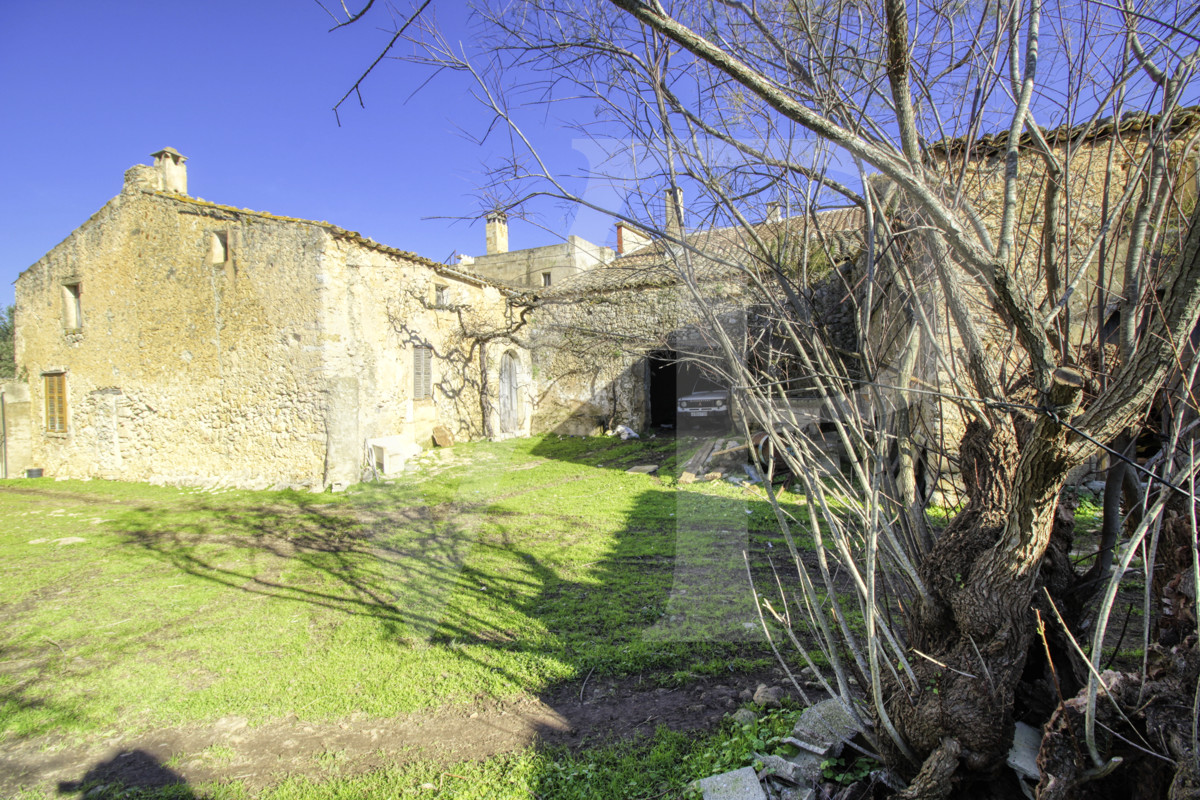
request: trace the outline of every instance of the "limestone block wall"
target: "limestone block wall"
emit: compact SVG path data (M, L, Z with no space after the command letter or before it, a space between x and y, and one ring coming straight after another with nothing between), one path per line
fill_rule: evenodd
M374 242L337 226L232 208L158 190L146 177L152 168L133 168L121 193L17 279L16 359L29 382L30 464L53 476L114 478L190 484L219 482L243 486L286 485L315 488L361 480L371 438L427 446L437 425L463 438L527 433L533 408L530 356L511 338L512 310L501 291L485 280ZM431 385L426 397L416 392L414 350L430 350ZM502 390L508 414L498 419Z
M313 267L328 235L319 227L134 188L118 196L18 278L16 289L18 316L17 359L29 378L33 415L32 460L50 475L194 483L219 478L236 484L320 486L323 481L326 395L321 379L322 335L317 293L319 277ZM46 404L47 374L65 374L66 430L50 431ZM72 319L74 300L66 286L76 286L82 321Z

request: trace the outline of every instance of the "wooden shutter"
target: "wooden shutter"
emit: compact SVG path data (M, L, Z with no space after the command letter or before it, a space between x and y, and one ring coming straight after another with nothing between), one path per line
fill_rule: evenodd
M65 373L55 373L44 376L45 399L46 409L46 430L50 432L66 433L67 427L67 404L65 386Z
M417 346L413 351L414 399L426 399L432 396L432 348Z

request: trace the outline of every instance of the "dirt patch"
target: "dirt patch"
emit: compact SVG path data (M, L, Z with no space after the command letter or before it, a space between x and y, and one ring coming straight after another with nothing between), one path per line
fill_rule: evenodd
M0 795L28 787L67 794L88 783L103 782L149 787L182 782L193 785L214 781L241 780L254 792L290 776L326 777L332 774L349 775L413 760L431 760L448 765L539 745L579 747L649 734L660 724L679 731L711 727L742 703L738 695L762 682L783 685L779 671L730 675L728 680L702 680L679 688L649 687L646 678L596 678L564 684L543 697L521 696L384 719L355 715L341 722L315 724L293 716L252 727L241 717L227 717L209 725L161 729L138 736L93 737L79 744L64 737L45 737L0 745Z

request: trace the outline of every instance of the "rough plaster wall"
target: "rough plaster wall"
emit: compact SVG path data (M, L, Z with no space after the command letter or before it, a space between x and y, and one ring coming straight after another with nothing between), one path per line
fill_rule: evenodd
M204 205L134 191L120 195L18 279L16 295L21 324L19 363L27 370L35 413L33 452L35 462L50 474L196 483L219 479L241 485L321 485L324 458L323 399L320 383L319 318L312 265L326 233L314 227L259 216L239 215ZM43 370L67 368L68 433L45 433ZM62 282L69 278L82 280L83 331L64 332ZM211 233L225 231L231 257L225 264L210 264Z

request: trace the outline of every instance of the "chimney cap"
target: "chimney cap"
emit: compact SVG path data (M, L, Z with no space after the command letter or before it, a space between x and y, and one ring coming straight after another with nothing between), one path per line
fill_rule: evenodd
M156 159L162 156L169 156L181 162L188 159L172 147L165 147L151 154L151 157L156 158Z
M496 209L486 214L486 221L489 222L498 221L502 222L507 221L507 213L501 209Z

